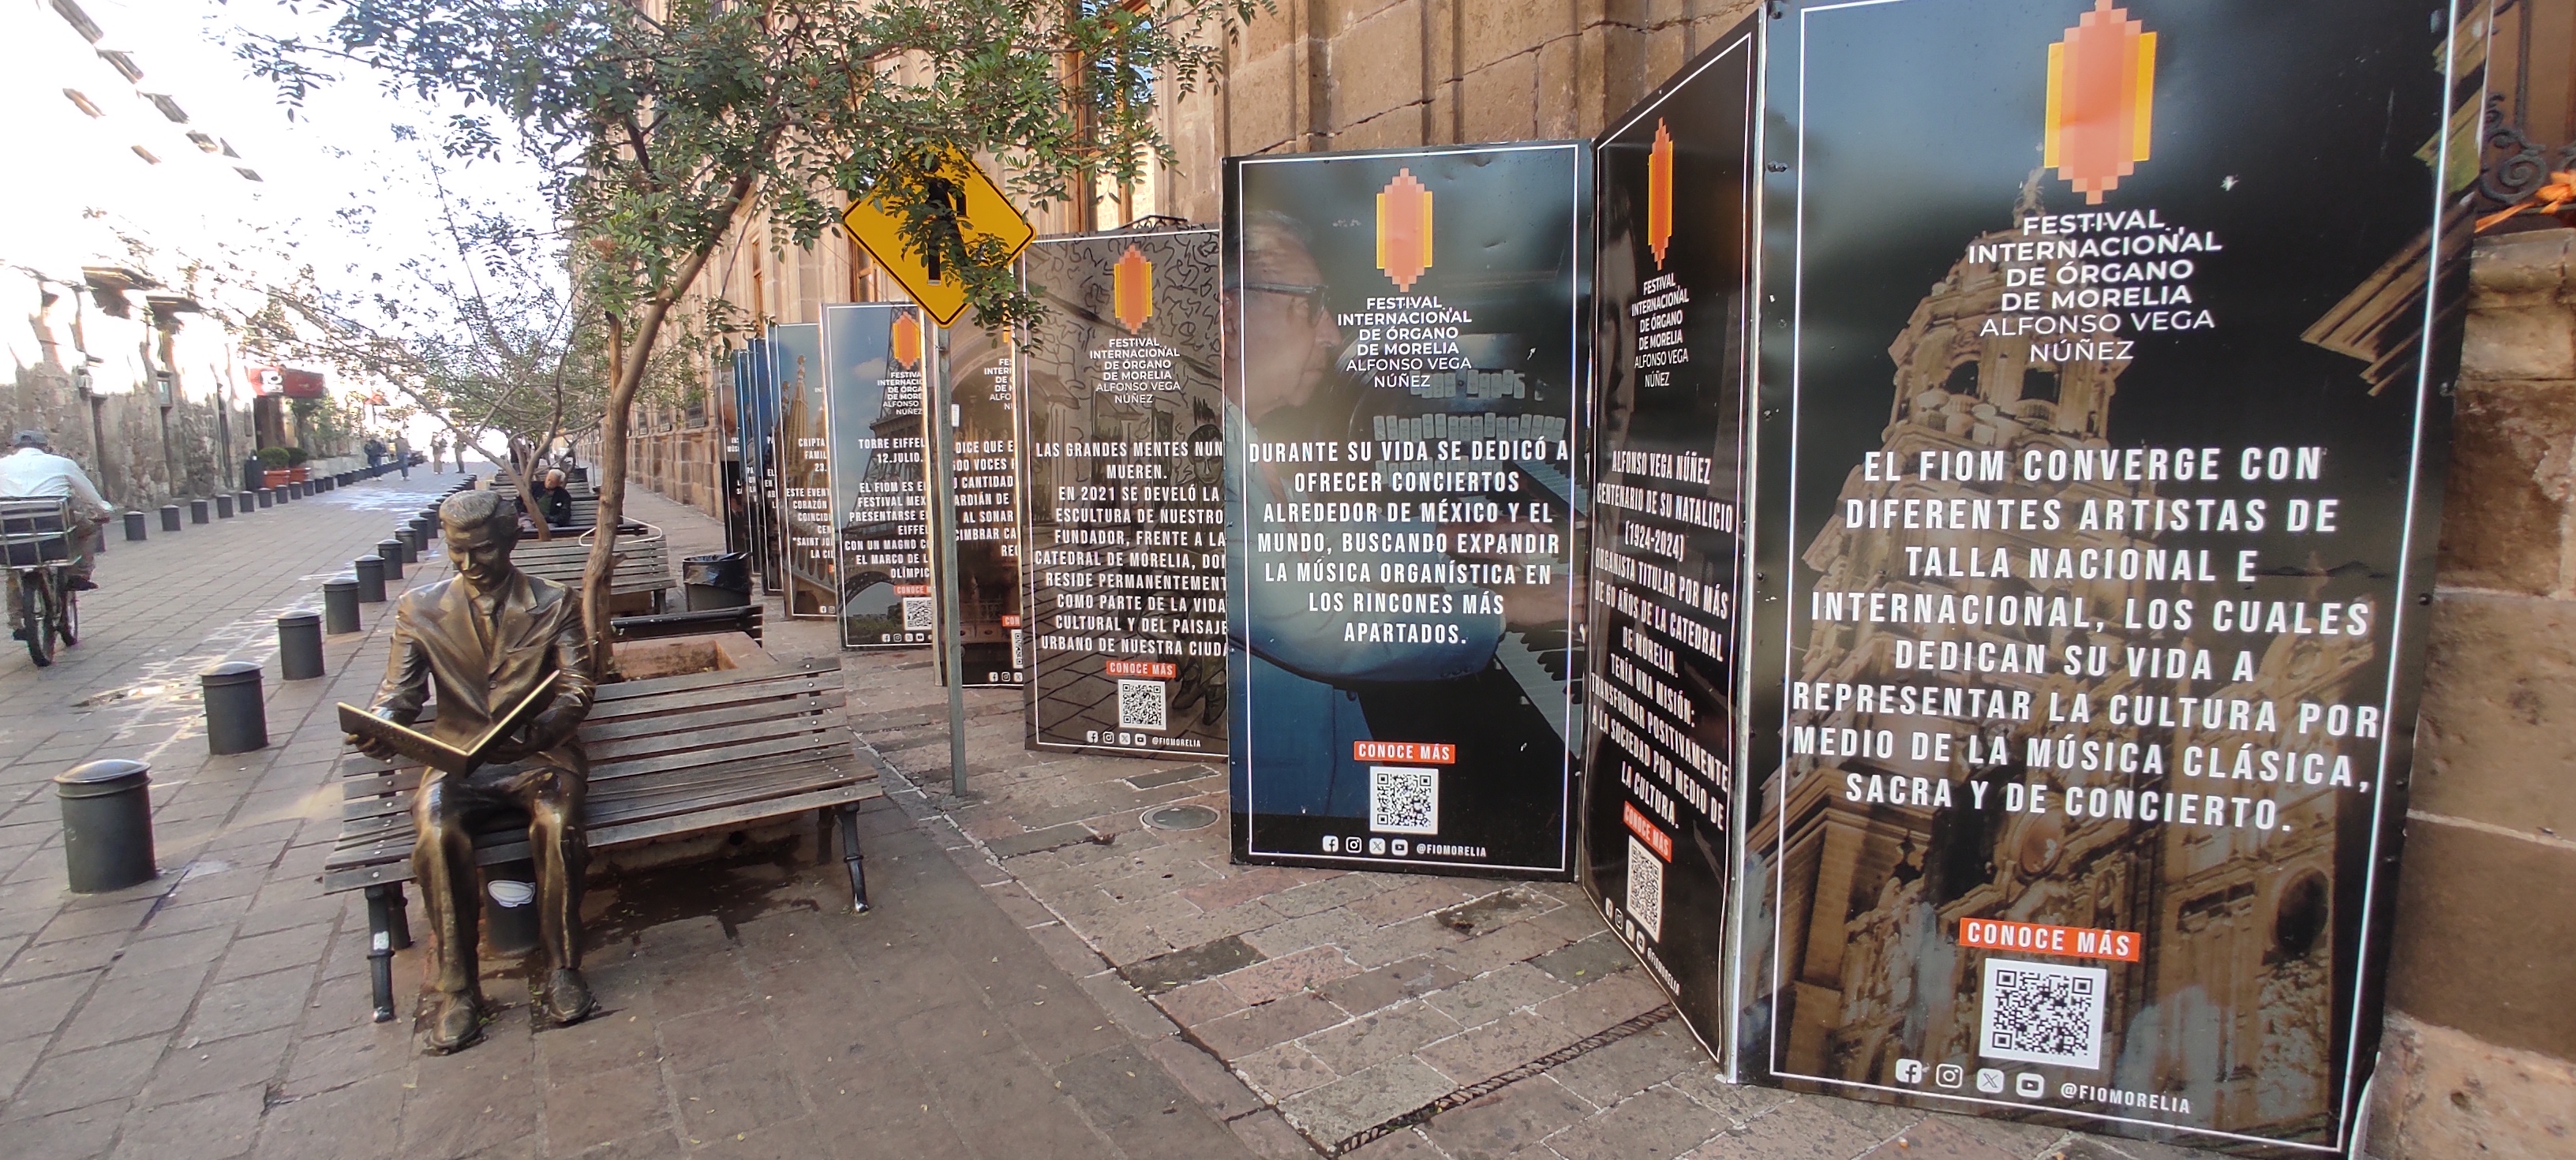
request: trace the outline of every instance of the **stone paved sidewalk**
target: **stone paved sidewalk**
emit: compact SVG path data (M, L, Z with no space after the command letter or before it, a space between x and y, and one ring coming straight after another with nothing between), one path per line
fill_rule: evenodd
M1152 1011L1123 987L1092 995L978 885L1004 879L976 847L907 791L862 815L875 911L849 915L845 877L804 851L747 845L731 857L596 883L587 900L592 977L607 1011L576 1028L537 1031L515 963L486 959L486 992L504 1008L486 1043L445 1059L414 1055L407 1024L369 1021L364 908L353 895L320 897L317 871L338 827L338 741L329 704L368 696L383 668L385 605L366 609L365 632L327 642L328 678L268 689L272 748L226 759L205 757L193 674L223 659L265 660L274 652L272 620L445 480L417 472L408 489L391 481L111 554L89 612L95 634L51 671L0 663L0 1156L11 1159L458 1156L1222 1157L1249 1155L1242 1134L1286 1129L1255 1100L1211 1104L1196 1085L1229 1078L1213 1062L1133 1031ZM92 755L152 759L160 879L118 894L76 898L64 893L55 802L45 778ZM833 651L822 626L785 624L769 640L784 655ZM416 952L394 964L403 995L418 985Z

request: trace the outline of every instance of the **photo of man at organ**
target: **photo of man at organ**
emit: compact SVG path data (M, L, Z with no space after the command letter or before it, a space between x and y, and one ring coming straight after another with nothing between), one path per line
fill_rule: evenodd
M1222 310L1226 330L1229 548L1235 598L1228 644L1237 857L1560 874L1570 872L1571 605L1574 590L1573 411L1580 366L1575 274L1586 255L1574 180L1589 158L1573 145L1239 160L1230 174Z

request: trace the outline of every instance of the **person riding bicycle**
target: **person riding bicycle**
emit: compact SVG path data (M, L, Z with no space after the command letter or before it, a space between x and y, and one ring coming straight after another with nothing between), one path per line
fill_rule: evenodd
M52 453L46 432L32 429L16 432L12 453L0 459L0 499L71 499L73 512L68 538L74 554L70 587L79 592L97 588L92 579L103 526L114 517L115 508L102 497L76 460Z

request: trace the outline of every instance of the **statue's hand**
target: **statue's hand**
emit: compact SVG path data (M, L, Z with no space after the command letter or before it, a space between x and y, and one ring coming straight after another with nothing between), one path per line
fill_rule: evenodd
M379 739L352 734L344 736L347 743L358 752L368 757L381 760L390 759L396 756L396 751L389 745Z

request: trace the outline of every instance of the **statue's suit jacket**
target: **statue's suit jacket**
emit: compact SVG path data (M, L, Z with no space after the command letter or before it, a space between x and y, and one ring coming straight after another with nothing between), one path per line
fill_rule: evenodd
M391 720L408 725L417 720L434 684L438 709L431 735L460 747L486 731L495 715L517 703L550 673L562 672L544 717L560 735L523 738L538 747L531 759L584 775L588 767L572 733L593 702L594 686L578 600L564 585L516 572L503 589L497 619L484 621L463 578L453 577L413 589L398 599L388 671L372 709Z

